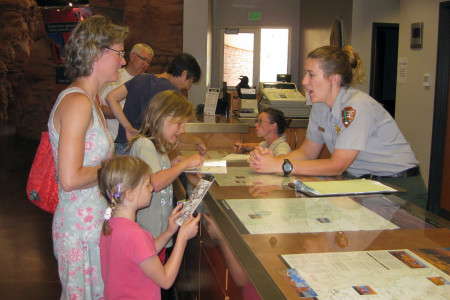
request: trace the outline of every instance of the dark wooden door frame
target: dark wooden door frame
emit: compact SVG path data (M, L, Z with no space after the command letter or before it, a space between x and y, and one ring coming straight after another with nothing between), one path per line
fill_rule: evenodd
M399 24L397 23L382 23L374 22L372 28L372 35L371 54L371 58L370 79L370 87L369 94L373 97L374 97L375 83L375 73L376 69L375 67L377 63L376 59L377 57L377 45L378 29L380 28L384 28L399 29Z
M429 199L428 210L434 213L448 218L447 212L443 211L440 207L441 191L442 178L446 128L448 100L450 60L450 1L440 2L439 13L438 46L435 93L432 137L428 194Z

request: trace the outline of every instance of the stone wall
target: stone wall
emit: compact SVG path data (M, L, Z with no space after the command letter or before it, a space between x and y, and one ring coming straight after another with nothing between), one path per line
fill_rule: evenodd
M130 27L130 36L125 42L125 49L129 52L135 43L145 43L151 46L155 52L155 56L147 72L152 73L159 73L165 70L175 56L182 53L183 47L183 0L132 0L122 1L100 0L89 0L93 13L101 13L110 16L117 23Z
M14 94L19 85L19 80L23 72L24 67L30 55L35 40L45 35L45 31L42 25L39 9L34 0L0 0L0 39L3 43L0 43L0 120L7 120L10 114L8 111L13 111L16 104Z
M59 92L66 86L56 84L54 63L39 8L34 0L0 0L0 37L3 42L0 46L0 120L12 119L16 125L17 134L26 138L39 139L41 131L46 129L49 113ZM109 16L117 23L129 26L131 34L129 38L125 43L125 49L130 50L135 43L147 43L155 50L155 56L150 67L147 72L156 73L164 71L173 58L182 52L183 16L183 0L126 0L111 1L107 0L90 0L90 5L94 14L101 13Z

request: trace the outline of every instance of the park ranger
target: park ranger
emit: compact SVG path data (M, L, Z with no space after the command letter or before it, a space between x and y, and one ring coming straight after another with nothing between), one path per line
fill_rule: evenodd
M284 172L285 174L334 176L342 174L352 178L368 178L381 181L405 189L399 196L423 208L427 206L427 193L425 185L420 175L419 164L409 144L403 136L393 118L379 103L368 95L349 86L362 80L362 66L359 56L350 45L343 49L333 46L324 46L312 51L307 57L303 83L313 105L310 117L305 141L299 148L282 157L274 157L268 149L256 148L251 154L249 161L252 168L261 173ZM328 159L317 159L325 144L332 156Z

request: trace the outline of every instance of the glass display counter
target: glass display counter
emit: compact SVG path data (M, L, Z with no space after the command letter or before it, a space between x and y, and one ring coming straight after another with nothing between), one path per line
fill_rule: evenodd
M197 242L188 246L183 273L176 289L184 295L210 299L296 299L302 298L335 299L364 299L365 294L384 299L398 295L430 299L445 299L450 293L450 223L403 200L395 195L370 195L353 197L309 198L282 184L259 184L243 182L247 179L239 175L235 178L236 184L225 186L216 182L212 185L199 210L204 214ZM197 175L188 175L191 185L196 185ZM300 177L304 180L341 179L333 178ZM188 274L197 274L194 285L188 279ZM190 290L182 289L188 285Z

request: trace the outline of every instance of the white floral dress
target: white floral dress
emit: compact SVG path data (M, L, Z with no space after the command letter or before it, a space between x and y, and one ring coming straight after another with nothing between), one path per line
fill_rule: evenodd
M59 184L59 203L54 214L52 231L54 252L58 262L59 275L62 286L62 294L61 299L102 299L104 286L101 276L101 271L99 245L100 233L103 221L103 214L108 204L99 192L98 186L65 193ZM85 150L83 166L95 166L105 159L111 157L114 149L114 143L109 132L104 126L94 107L94 102L92 112L94 121L92 128L86 132L85 143ZM53 125L54 113L60 102L67 94L74 92L85 92L81 89L74 87L65 90L59 95L50 115L48 125L51 145L57 171L58 167L57 162L59 135Z

